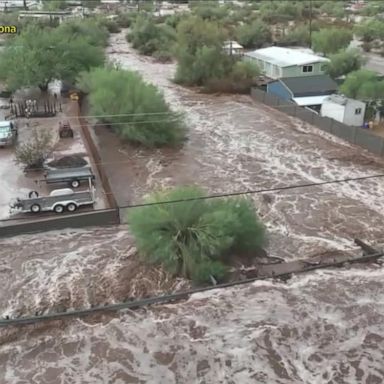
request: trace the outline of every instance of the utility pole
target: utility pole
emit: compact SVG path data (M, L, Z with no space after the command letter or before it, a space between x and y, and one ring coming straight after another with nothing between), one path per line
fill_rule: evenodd
M309 13L309 48L312 48L312 0L309 0L309 4L310 8Z
M232 40L230 40L230 56L232 56Z

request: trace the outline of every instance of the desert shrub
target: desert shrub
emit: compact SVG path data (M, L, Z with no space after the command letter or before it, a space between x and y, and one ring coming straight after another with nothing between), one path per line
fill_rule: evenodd
M185 131L181 115L171 111L163 96L156 87L145 82L138 73L112 68L97 68L88 73L83 73L78 82L80 89L88 94L92 115L105 116L101 121L112 126L113 130L122 138L134 143L141 144L148 147L179 144L185 139Z
M271 42L272 36L270 29L267 24L259 20L256 20L249 25L247 24L240 26L236 32L236 37L239 43L246 48L258 48L262 46L267 43Z
M155 23L153 19L145 16L139 16L131 29L133 30L127 34L127 40L132 43L132 46L136 49L138 49L141 54L148 55L152 55L157 51L168 52L171 56L173 49L173 45L176 39L176 37L174 29L167 25L159 25Z
M264 244L265 238L264 228L257 218L253 205L249 200L240 198L221 200L204 200L200 198L206 195L199 187L183 187L154 193L145 200L146 203L155 203L167 201L191 199L198 198L193 201L154 205L134 209L128 214L129 226L135 238L138 249L145 260L151 263L160 264L171 273L200 282L208 282L211 275L220 280L224 279L228 270L227 266L231 259L231 255L237 252L256 252Z
M43 167L44 162L48 155L52 152L53 148L53 140L52 136L50 132L46 130L41 130L33 129L31 139L24 143L20 144L16 147L15 156L15 161L18 165L22 165L26 169L38 169Z

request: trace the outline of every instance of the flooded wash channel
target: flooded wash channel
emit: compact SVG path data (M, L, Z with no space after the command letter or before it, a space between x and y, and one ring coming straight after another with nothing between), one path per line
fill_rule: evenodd
M298 383L357 383L378 384L384 382L384 310L383 269L373 265L321 271L295 277L285 284L268 281L197 295L182 303L159 306L97 319L71 320L18 329L0 329L0 383L72 384L175 383L281 383L285 384ZM212 193L240 191L363 176L382 173L383 161L358 148L337 140L308 125L251 100L248 96L223 96L201 95L173 84L170 80L175 69L174 64L160 64L136 54L124 41L125 32L113 36L108 50L110 58L124 67L140 71L145 79L158 86L175 109L183 111L190 130L189 139L181 153L171 154L159 151L148 157L143 150L128 151L123 145L113 153L107 149L115 140L105 132L98 132L99 139L105 139L103 158L112 161L127 161L127 172L137 172L128 188L115 189L119 202L134 201L159 186L194 182L204 186ZM172 279L163 271L145 269L136 258L132 241L125 226L104 229L72 230L0 240L0 281L3 288L0 303L0 314L18 315L116 302L131 296L157 294L187 287L187 281ZM256 208L268 228L270 243L267 249L270 255L291 260L339 250L354 252L353 237L358 237L378 247L383 243L384 178L314 187L253 196ZM112 182L120 176L110 170Z

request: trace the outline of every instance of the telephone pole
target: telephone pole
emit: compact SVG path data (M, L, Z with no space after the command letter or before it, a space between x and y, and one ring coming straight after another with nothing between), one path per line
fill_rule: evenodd
M309 0L309 32L309 47L311 50L312 46L312 0Z

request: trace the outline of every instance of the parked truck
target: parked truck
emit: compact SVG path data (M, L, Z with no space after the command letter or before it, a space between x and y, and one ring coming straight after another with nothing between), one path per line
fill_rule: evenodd
M73 168L57 169L47 170L45 174L45 182L48 184L61 183L65 183L69 184L73 188L78 188L81 181L92 181L95 179L95 175L92 172L91 168L87 167L83 167L81 168Z
M3 147L15 144L18 135L17 126L15 122L11 121L0 121L0 147Z
M33 212L31 213L50 212L62 213L65 211L72 212L76 211L80 206L93 205L95 201L95 190L93 187L90 189L85 191L75 192L70 188L54 190L47 196L39 197L38 193L34 191L30 192L27 198L18 198L10 204L10 213L22 213Z

